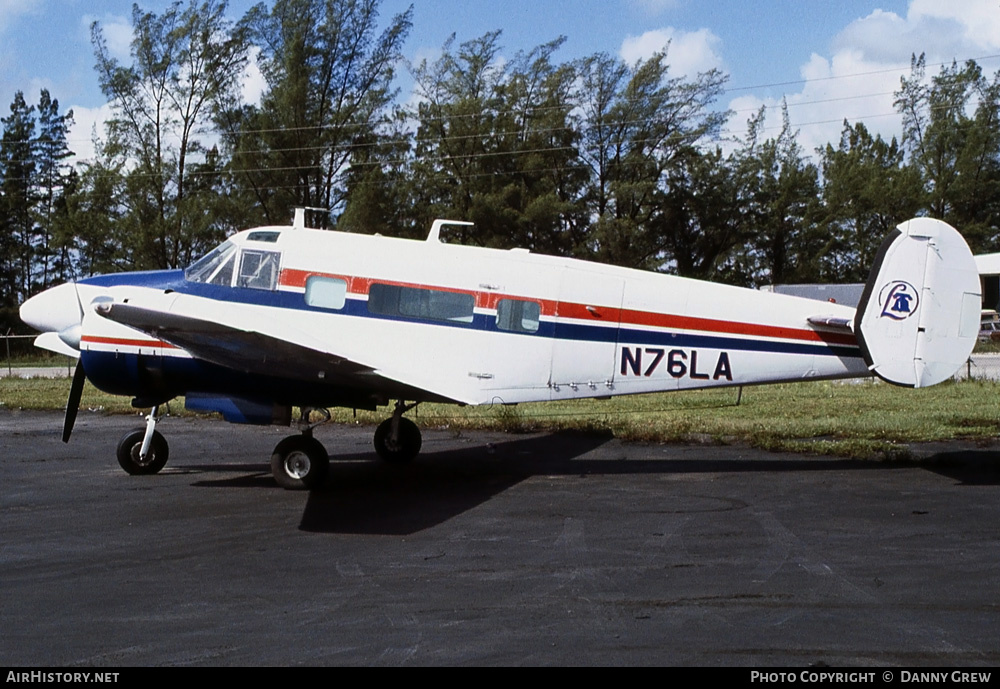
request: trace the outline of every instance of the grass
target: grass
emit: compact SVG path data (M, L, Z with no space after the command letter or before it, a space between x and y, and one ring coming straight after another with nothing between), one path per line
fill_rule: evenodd
M812 452L860 458L893 458L906 456L908 443L959 439L988 441L1000 434L1000 389L993 383L975 381L948 383L928 389L908 390L873 381L855 383L820 382L746 388L737 406L737 389L709 390L616 398L609 401L583 400L571 403L532 404L509 407L458 410L428 406L419 411L423 424L491 428L506 431L564 429L608 432L626 441L659 442L746 443L763 449Z
M35 352L23 354L12 354L8 358L3 352L4 356L0 361L0 368L4 369L11 368L36 367L68 367L71 371L75 364L75 359L65 356L36 350Z
M54 379L44 378L23 379L17 378L0 378L0 409L49 410L64 410L70 386L69 376ZM111 413L135 413L128 398L102 393L87 381L81 401L81 409L89 409Z
M562 430L609 433L625 441L733 444L742 443L769 450L807 452L856 458L898 459L908 457L908 443L955 440L971 440L986 443L1000 435L1000 385L985 381L948 382L931 388L915 390L899 388L873 380L849 383L817 382L744 388L740 404L736 388L632 396L601 400L470 407L424 404L410 414L422 427L497 430L511 432ZM0 379L0 408L63 409L69 385L69 380L22 379ZM136 413L127 399L101 393L87 383L81 407L112 413ZM375 413L332 410L336 422L376 424L388 416L388 409ZM184 413L181 400L171 404L172 413Z
M982 341L978 339L973 350L973 354L984 353L988 353L993 354L1000 353L1000 341L994 340Z

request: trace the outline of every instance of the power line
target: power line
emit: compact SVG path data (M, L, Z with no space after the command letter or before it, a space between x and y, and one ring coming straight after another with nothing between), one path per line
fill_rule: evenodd
M814 82L832 81L867 76L896 73L913 68L911 63L907 65L841 75L832 75L828 77L819 77L766 84L737 87L729 87L723 91L729 93L738 91L759 90L796 85ZM964 59L960 62L976 62L1000 58L1000 53ZM950 62L942 62L927 64L924 67L943 67L959 61L956 59Z
M425 146L440 148L444 145L471 141L515 139L522 140L526 137L550 135L585 135L593 131L622 129L644 124L646 120L611 120L582 127L566 125L537 128L521 128L512 130L442 137L412 136L368 142L349 142L341 144L243 150L231 150L232 158L247 155L283 155L291 153L318 153L321 157L341 153L346 158L352 152L368 148L381 148ZM345 163L348 168L378 165L404 165L416 161L429 163L460 160L472 162L482 158L564 152L582 155L586 145L573 146L550 146L532 149L515 149L508 151L481 151L416 157L406 154L400 158L390 158L371 162L355 161ZM193 177L227 174L249 174L268 171L275 172L309 169L299 165L292 166L188 171L186 176ZM783 104L789 108L871 99L895 95L896 92L877 92ZM897 111L856 116L852 118L839 117L796 123L796 128L824 126L850 119L857 121L899 116ZM249 134L284 132L292 134L327 130L338 125L312 125L298 127L245 130ZM482 113L466 115L454 113L416 121L419 125L439 123L447 124L463 117L483 117ZM816 79L822 81L896 72L903 68L892 68ZM581 109L579 104L534 107L528 116L520 117L522 121L531 119L530 114L552 109L565 110ZM737 135L737 129L720 129L718 138L705 140L720 142ZM633 147L651 143L665 143L657 139L630 139L621 143ZM495 111L488 116L498 119L502 116L518 115L522 111ZM371 127L366 123L341 123L344 129ZM17 159L5 162L9 165L26 164L33 160ZM805 83L811 79L792 82L781 82L773 85ZM755 87L741 87L727 91L763 88L770 85ZM995 59L1000 55L989 55L972 60ZM163 173L137 173L157 177ZM25 143L8 139L9 144ZM564 168L578 170L578 165ZM27 143L39 143L36 139Z
M854 78L902 72L912 68L911 64L893 67L831 76L726 88L720 90L720 95L816 82L840 81ZM331 128L370 127L369 123L346 123L340 123L291 127L248 129L241 130L240 134L262 134L280 132L308 132L323 131ZM544 113L555 110L573 110L583 107L586 103L563 103L550 106L531 106L529 114ZM853 95L816 101L804 101L788 105L796 107L807 104L834 103L890 94L883 93L864 96ZM419 118L420 122L429 123L484 116L480 113L458 114L452 113L438 118L432 117ZM526 111L520 110L491 110L487 113L493 117L523 116ZM962 62L978 62L1000 58L1000 53L963 59ZM931 68L949 66L953 62L940 62L924 65ZM66 139L67 143L89 141L89 139ZM26 143L22 140L13 140L9 143ZM630 101L620 99L615 102L626 103Z

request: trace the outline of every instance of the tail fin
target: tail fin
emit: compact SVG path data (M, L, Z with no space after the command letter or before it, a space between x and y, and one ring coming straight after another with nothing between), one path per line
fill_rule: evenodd
M928 218L915 218L899 225L885 240L879 251L855 315L855 328L863 356L871 371L888 382L907 387L926 387L950 378L969 357L978 335L981 309L981 288L976 265L968 245L956 230L944 222Z

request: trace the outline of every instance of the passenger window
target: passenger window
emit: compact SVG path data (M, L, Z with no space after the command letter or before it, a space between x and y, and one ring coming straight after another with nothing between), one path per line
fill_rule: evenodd
M346 304L347 283L343 279L320 276L311 276L306 280L305 300L308 305L328 309L342 309Z
M276 252L245 249L242 254L238 280L238 286L264 290L275 290L277 286L279 269L280 253Z
M496 323L499 330L512 332L533 333L538 331L540 319L540 304L536 302L510 299L502 299L498 302Z
M382 315L395 316L461 323L473 323L475 299L469 294L375 283L371 285L369 292L368 309L371 313Z

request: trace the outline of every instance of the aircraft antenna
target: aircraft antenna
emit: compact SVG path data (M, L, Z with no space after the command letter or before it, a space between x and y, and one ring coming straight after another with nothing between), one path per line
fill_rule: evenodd
M306 226L306 212L320 213L324 214L323 217L328 217L329 213L329 209L316 207L301 206L303 207L294 207L293 225L291 226L295 229L304 229Z
M466 221L458 221L442 219L435 219L432 224L432 226L426 241L429 242L436 242L440 243L440 232L442 228L447 225L462 226L473 226L474 223Z

